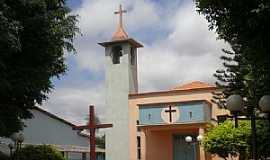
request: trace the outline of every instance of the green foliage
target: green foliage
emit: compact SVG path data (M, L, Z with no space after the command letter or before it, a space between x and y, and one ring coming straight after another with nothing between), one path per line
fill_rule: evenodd
M8 136L12 133L21 130L23 126L22 119L33 117L29 110L36 104L41 104L47 98L47 94L53 89L52 78L55 77L59 78L66 71L66 67L64 55L64 48L69 52L75 51L72 44L74 37L78 32L76 16L70 14L70 10L66 5L64 0L0 0L0 136Z
M65 159L60 152L56 150L53 146L45 145L40 145L36 146L32 145L28 145L20 150L20 151L15 153L13 158L15 158L15 159L19 157L20 160L65 160Z
M223 90L219 93L215 93L213 101L221 107L226 108L226 99L233 94L240 94L244 99L244 109L242 114L246 115L250 115L257 110L258 112L258 100L264 95L270 95L270 47L269 43L270 39L270 22L270 0L196 0L196 5L199 13L204 15L210 24L208 29L215 30L219 38L223 39L231 45L232 50L223 50L225 55L220 58L224 61L223 65L223 69L217 70L214 75L217 79L216 85ZM266 154L270 153L266 146L269 146L270 141L269 136L269 127L266 122L257 122L258 128L258 141L259 153L261 157L266 156Z
M96 137L96 143L99 148L105 149L105 135L104 135L100 137Z
M261 159L267 159L265 158L270 157L270 126L270 122L264 121L257 121L256 126L257 124L257 139L258 155L259 155Z
M9 160L9 157L0 151L0 160Z
M251 139L251 127L249 121L241 121L238 128L235 128L233 122L229 121L225 121L225 122L215 127L210 127L204 138L203 143L205 150L213 154L216 154L225 159L230 155L234 156L240 153L240 159L244 159L248 158L252 146ZM268 121L263 120L259 120L256 122L257 128L257 140L258 154L260 158L265 159L270 156L270 147L269 149L270 141L270 125Z
M250 130L250 125L248 122L244 122L240 123L238 128L235 128L233 123L230 121L226 121L216 127L214 127L210 128L208 132L206 134L203 141L203 145L206 151L210 152L208 153L216 154L221 157L225 159L229 157L229 155L233 156L237 156L238 153L240 153L242 159L243 159L247 158L244 156L248 155L249 147L248 141L249 141L251 131Z
M215 100L220 106L224 107L225 99L232 94L239 94L246 98L246 102L245 106L249 114L257 105L259 100L262 95L270 94L270 47L269 43L270 39L270 34L269 30L270 26L269 20L270 20L270 0L196 0L196 4L198 9L198 12L204 15L210 24L209 28L216 31L220 39L223 39L231 45L233 51L224 51L226 55L221 57L224 61L224 69L218 70L215 75L218 81L217 84L220 88L224 89L222 93L216 95Z

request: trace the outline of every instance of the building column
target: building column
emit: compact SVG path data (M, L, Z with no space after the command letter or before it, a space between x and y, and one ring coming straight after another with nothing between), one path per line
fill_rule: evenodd
M199 148L199 152L200 158L199 156L200 160L206 160L206 154L202 145L200 143ZM199 135L204 135L204 128L199 128Z
M141 130L141 160L146 160L146 134L147 130L146 129L142 129L144 130Z

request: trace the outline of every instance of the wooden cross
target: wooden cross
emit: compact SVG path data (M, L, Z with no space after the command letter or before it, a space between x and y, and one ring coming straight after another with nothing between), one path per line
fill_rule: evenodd
M122 19L123 13L124 13L128 12L126 10L122 10L122 7L120 3L119 7L119 11L114 12L114 14L119 14L119 27L121 27L122 29L123 24L122 23Z
M96 129L101 128L108 128L114 126L111 124L96 124L95 121L94 107L95 106L91 105L89 107L89 121L87 125L80 126L76 126L72 128L75 130L81 130L88 129L90 132L90 139L89 137L90 145L90 160L96 160L96 142L95 133Z
M176 110L172 110L172 108L173 107L169 106L169 110L165 110L165 112L169 113L169 119L171 123L172 121L172 113L175 112L176 112Z

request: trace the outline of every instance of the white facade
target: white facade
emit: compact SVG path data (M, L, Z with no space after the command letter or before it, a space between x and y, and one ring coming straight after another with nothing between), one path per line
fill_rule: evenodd
M35 144L50 144L67 145L82 146L87 147L89 146L88 139L87 137L80 135L78 131L72 129L72 124L68 122L62 121L61 120L51 116L40 110L34 109L32 112L34 116L33 119L29 119L25 121L25 123L26 127L24 128L23 133L25 138L24 143Z
M24 136L24 140L23 144L28 144L39 145L46 144L55 145L65 156L69 160L82 160L84 155L86 159L89 159L89 140L87 136L80 133L80 131L73 130L74 124L73 124L50 113L39 108L36 108L31 111L34 117L30 119L25 120L25 126L22 132ZM1 138L0 141L4 142L5 144L0 145L0 150L5 152L9 151L9 150L6 144L12 143L11 139L5 139ZM100 149L96 150L104 155L104 151Z

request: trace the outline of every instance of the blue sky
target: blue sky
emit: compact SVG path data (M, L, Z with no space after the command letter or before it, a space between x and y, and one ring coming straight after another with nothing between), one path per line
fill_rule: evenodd
M79 14L79 26L83 35L77 37L74 43L78 53L74 55L67 53L66 57L69 71L59 80L54 80L55 88L49 96L49 99L44 103L42 107L49 111L58 115L74 123L84 123L89 104L94 104L101 120L104 120L104 113L106 109L104 102L104 73L105 69L104 58L104 49L96 43L106 41L110 39L116 27L118 18L112 13L117 10L120 3L128 12L124 16L124 25L129 36L144 44L144 48L139 49L138 58L138 70L139 92L150 91L165 90L181 84L199 80L212 84L215 80L212 76L216 69L222 66L219 58L222 54L221 49L229 47L222 41L217 41L215 32L208 30L208 24L204 18L197 13L194 4L193 0L172 0L168 1L162 0L68 0L68 4L72 9L72 14Z
M81 1L82 0L67 0L66 3L71 9L77 9L75 8L80 7Z

